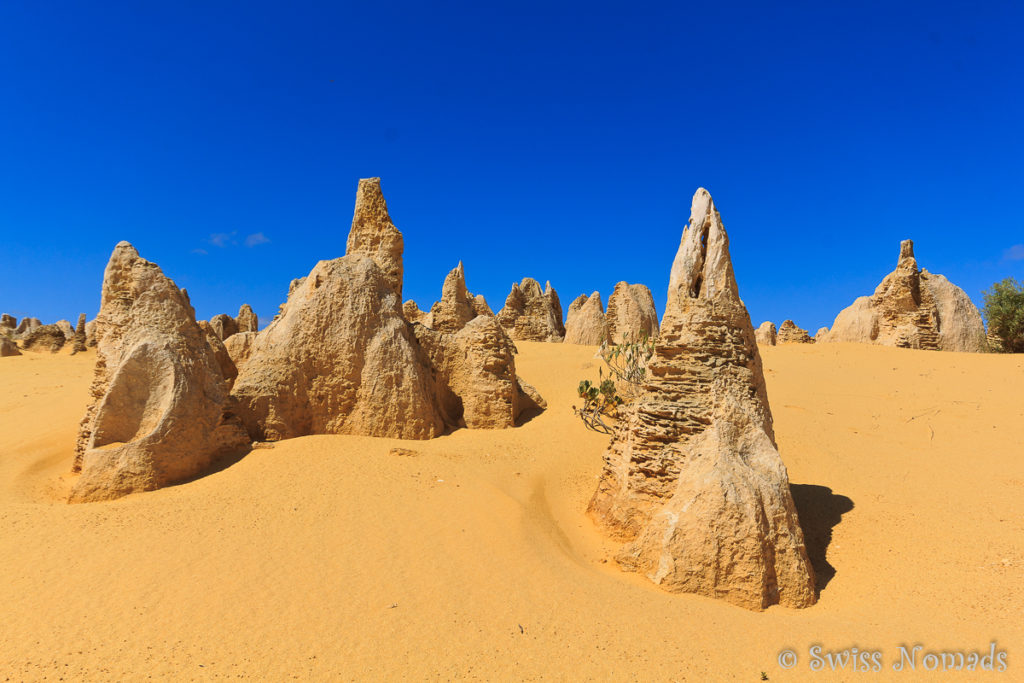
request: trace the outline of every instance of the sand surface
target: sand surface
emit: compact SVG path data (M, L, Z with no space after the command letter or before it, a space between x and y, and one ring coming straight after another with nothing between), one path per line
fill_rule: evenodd
M85 407L95 354L23 355L0 362L0 680L285 679L759 680L763 670L771 680L960 680L959 675L892 672L899 646L987 653L992 641L1008 653L1009 670L996 680L1024 679L1024 357L927 352L842 344L762 349L777 436L822 589L816 607L751 612L708 598L664 593L641 577L621 572L610 559L616 547L602 539L583 513L601 467L607 437L587 431L571 412L577 381L597 374L593 347L519 342L518 371L548 399L550 409L516 430L458 432L428 442L318 435L277 443L192 482L107 503L66 505L75 434ZM856 648L882 651L883 672L811 672L808 648L817 643L827 652ZM785 672L776 661L783 647L797 652L797 666ZM389 453L395 446L413 450L408 456Z

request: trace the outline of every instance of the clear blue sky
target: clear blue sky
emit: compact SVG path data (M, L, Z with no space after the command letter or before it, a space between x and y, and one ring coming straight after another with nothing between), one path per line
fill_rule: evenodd
M440 294L443 276L462 259L470 288L499 309L512 282L527 276L552 281L564 304L596 288L606 298L617 280L648 283L662 312L670 266L696 187L710 189L729 232L740 290L754 321L792 319L813 332L894 268L900 239L914 238L921 266L946 275L976 300L995 279L1024 276L1024 16L1021 3L688 3L64 2L5 0L0 15L0 310L50 321L98 311L102 270L115 243L126 238L189 292L201 319L251 303L265 323L285 298L290 279L307 274L316 261L343 255L358 177L381 176L393 219L405 235L405 292L426 309Z

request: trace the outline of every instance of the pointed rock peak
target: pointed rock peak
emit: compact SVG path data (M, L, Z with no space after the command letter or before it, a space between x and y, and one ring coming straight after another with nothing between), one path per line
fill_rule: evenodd
M385 200L381 190L379 177L359 180L352 224L346 245L346 255L366 256L372 258L384 272L387 281L401 298L403 270L402 257L404 246L402 234L391 221Z
M900 260L907 258L914 258L913 240L902 240L900 246Z
M673 310L680 298L700 298L711 299L721 296L739 298L728 247L729 241L720 216L708 191L700 187L693 197L690 220L682 235L680 246L672 266L669 289L669 311Z

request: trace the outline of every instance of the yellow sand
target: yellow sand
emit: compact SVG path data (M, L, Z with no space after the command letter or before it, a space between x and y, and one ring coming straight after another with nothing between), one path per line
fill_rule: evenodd
M520 428L495 432L463 430L427 443L327 435L299 438L262 449L190 483L105 504L65 505L75 433L85 406L94 355L32 354L0 361L0 679L258 678L267 680L340 678L742 680L840 679L809 670L808 647L878 649L885 668L868 679L918 680L921 674L892 673L899 645L987 652L991 641L1008 652L1009 669L999 680L1024 679L1024 357L908 351L855 345L787 346L762 351L777 434L813 557L826 584L815 607L805 610L770 609L758 614L702 597L669 594L614 566L614 547L599 536L583 513L601 467L606 437L587 431L571 412L577 380L597 374L593 348L520 342L519 371L549 400L549 410ZM776 656L787 646L800 658L793 671L780 670ZM412 455L388 454L395 445L414 450ZM842 680L864 679L848 669Z

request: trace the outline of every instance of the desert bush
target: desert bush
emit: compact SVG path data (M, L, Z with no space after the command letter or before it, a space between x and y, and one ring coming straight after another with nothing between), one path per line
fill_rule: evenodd
M581 381L578 387L578 395L583 401L582 407L578 408L574 405L573 410L583 421L588 428L605 433L610 433L611 429L604 419L606 417L613 417L617 415L618 406L622 404L623 400L617 393L615 383L611 378L603 378L603 369L599 369L600 384L595 386L588 380Z
M999 340L998 348L992 349L1013 353L1024 353L1024 284L1011 277L993 284L992 288L983 292L984 300L983 314L988 326L988 332Z
M647 363L653 354L654 350L654 342L645 330L638 333L628 333L621 344L609 345L607 339L603 340L600 349L600 354L613 377L627 385L626 389L628 394L635 395L646 378Z
M583 401L582 407L573 406L573 410L589 429L609 434L612 430L604 418L617 418L619 406L632 400L639 394L641 386L646 377L647 363L653 354L654 343L645 331L635 334L627 334L622 344L612 345L603 339L599 352L609 372L610 377L604 378L604 368L599 368L599 384L595 385L589 380L582 380L578 387L578 395Z

